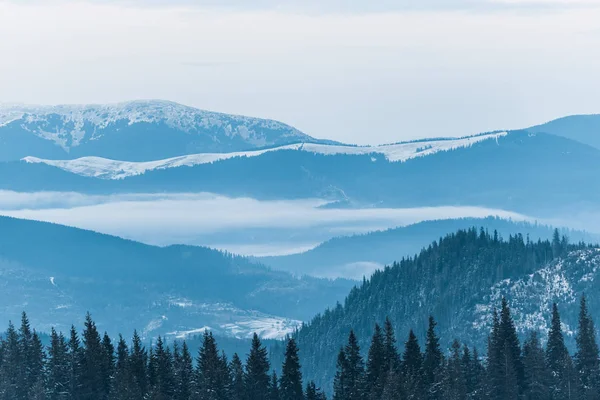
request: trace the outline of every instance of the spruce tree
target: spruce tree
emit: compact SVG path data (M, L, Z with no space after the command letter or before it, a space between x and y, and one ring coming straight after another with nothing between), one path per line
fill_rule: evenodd
M521 355L521 348L516 329L508 303L507 299L503 297L500 318L500 330L499 332L501 344L503 351L501 359L505 370L504 383L506 386L507 393L519 393L523 386L524 380L524 373ZM513 378L516 386L513 391L512 383ZM512 376L514 373L514 379Z
M50 345L48 353L47 374L47 396L49 400L66 400L71 399L70 387L69 383L70 379L70 369L68 349L67 343L65 338L62 334L58 334L53 327L51 331Z
M83 337L83 345L81 371L81 400L103 400L107 398L108 393L105 392L103 377L103 356L104 350L102 346L101 339L95 324L88 312L85 319Z
M365 372L364 367L364 361L361 355L357 337L352 330L349 335L348 342L344 349L346 360L346 373L345 386L346 398L348 400L364 400L364 376Z
M403 386L406 396L412 399L422 399L426 397L425 391L425 387L423 368L423 356L416 336L412 330L410 330L408 339L405 344L405 347L402 359L402 366Z
M348 400L348 385L347 380L348 362L343 348L341 348L338 354L336 366L336 373L334 378L333 393L333 400Z
M428 328L426 336L426 342L423 363L424 383L428 388L428 398L433 399L441 398L441 391L440 387L444 361L438 336L435 331L437 324L432 316L430 316L428 322Z
M384 343L385 353L385 362L386 376L389 370L393 370L398 371L400 367L400 358L398 353L397 344L395 332L391 321L388 316L385 322L384 329L384 333L385 339Z
M46 354L44 350L44 347L39 336L34 329L31 340L29 355L28 376L28 380L31 387L29 394L29 398L32 400L41 399L45 399L45 384Z
M228 388L226 380L225 373L223 366L223 361L219 354L215 338L211 332L205 331L202 346L199 351L197 367L197 385L200 398L208 400L223 400L227 399L228 393L227 392Z
M127 345L122 336L120 334L117 346L116 363L114 371L114 385L111 397L111 399L120 400L133 400L133 396L131 392L133 386L131 378L129 360L129 353Z
M273 371L271 378L271 383L270 383L268 399L271 400L279 400L281 399L279 387L279 381L277 375L275 371Z
M270 378L269 374L270 366L266 349L262 344L256 333L253 336L250 353L247 360L246 365L245 386L246 390L247 400L263 400L265 395L268 391L270 382Z
M298 353L298 348L294 339L290 338L287 343L284 362L282 368L282 373L280 381L280 400L303 400L303 389L301 368Z
M542 347L537 332L532 332L524 343L523 350L523 362L525 374L525 380L524 397L528 400L551 400L550 381L551 383L550 374L545 359L544 349Z
M10 322L2 344L3 350L3 356L2 363L0 367L1 387L2 400L6 400L19 399L22 379L21 375L22 369L18 367L23 363L23 359L19 342L19 336L12 322Z
M386 367L386 352L383 333L379 325L376 324L368 354L365 379L365 387L366 397L369 399L379 399L381 396L384 388L385 382L389 368Z
M68 347L69 371L69 391L71 399L82 399L83 397L82 389L83 365L83 351L78 334L74 326L71 326Z
M194 391L195 378L194 380L193 361L187 343L184 341L182 345L181 352L175 360L175 365L176 387L175 400L190 400Z
M146 350L137 331L134 331L129 358L129 365L132 383L132 387L131 389L134 399L144 399L148 393L149 388L148 375L148 355Z
M600 399L599 381L600 377L599 350L596 339L596 332L593 320L589 314L587 307L586 297L582 295L580 307L578 331L576 336L577 352L575 358L579 381L579 392L581 399Z
M486 397L493 400L500 400L503 396L503 372L504 372L501 361L502 349L501 350L500 325L500 321L496 309L494 309L492 316L492 329L488 338L487 364L485 390Z
M102 342L101 369L101 377L103 389L103 393L105 394L105 398L109 398L111 393L113 382L114 374L115 354L115 350L111 340L106 331L103 336Z
M175 392L175 381L173 368L172 355L169 349L165 344L160 335L157 340L153 354L154 364L156 371L155 382L152 391L152 399L172 399Z
M245 377L244 370L242 362L237 353L235 353L232 358L230 365L230 369L232 377L232 384L230 390L230 396L231 400L244 400L246 395L245 390Z

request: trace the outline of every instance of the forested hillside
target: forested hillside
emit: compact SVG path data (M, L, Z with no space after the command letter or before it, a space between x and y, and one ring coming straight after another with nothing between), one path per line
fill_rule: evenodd
M523 334L531 328L527 325L536 315L538 324L534 328L540 330L550 325L549 319L537 318L541 308L531 306L539 302L543 303L542 311L547 310L553 301L565 302L567 326L575 326L574 297L586 291L595 299L597 290L593 283L600 263L598 251L583 244L569 244L565 237L560 238L557 231L553 240L531 242L520 234L501 239L496 233L473 229L456 232L434 242L415 257L405 258L378 272L351 291L344 303L317 316L294 335L303 351L305 374L323 385L333 381L334 372L331 367L343 342L352 328L363 341L375 322L382 324L388 316L397 323L398 332L403 335L414 327L417 337L424 338L428 317L433 314L438 320L442 345L449 345L456 336L483 349L486 344L481 332L491 327L492 304L503 294L521 299L520 309L527 314L520 318L519 334ZM548 277L549 283L541 279L539 286L525 284L504 292L493 290L499 282L515 282L558 262L571 272L567 277L559 272ZM553 290L553 276L559 277L564 293ZM533 289L549 294L546 296L526 296ZM600 310L594 300L593 310ZM368 344L364 341L359 344L364 347Z

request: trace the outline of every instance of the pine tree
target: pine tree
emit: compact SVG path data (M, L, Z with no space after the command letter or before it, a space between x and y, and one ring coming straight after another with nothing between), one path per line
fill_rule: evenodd
M103 377L103 349L100 336L90 314L88 313L85 320L83 336L83 347L81 369L81 400L103 400L107 398L108 393L105 392Z
M517 395L524 385L524 372L521 357L521 348L516 329L507 300L503 297L500 318L500 339L503 350L501 359L505 370L504 379L504 383L509 394L517 393ZM513 378L515 387L513 389ZM512 375L514 373L514 379Z
M556 303L554 303L552 313L551 328L548 334L548 338L546 350L546 360L554 379L560 376L564 355L568 353L568 351L564 342L564 337L562 331L562 325L558 308Z
M154 382L154 386L151 391L151 398L158 400L165 400L173 398L175 391L175 381L173 368L172 355L169 349L165 344L162 338L159 336L156 343L153 354L152 353L154 368L156 368Z
M48 378L47 387L47 396L49 400L66 400L71 398L70 387L69 383L70 379L70 369L68 349L67 343L65 338L62 334L58 334L54 328L52 328L48 358L47 369Z
M503 297L500 318L494 309L493 316L493 327L488 342L488 356L486 393L489 398L501 400L517 398L522 390L524 383L524 373L521 355L521 349L514 322L511 315L507 300Z
M599 350L596 339L596 332L593 321L588 311L586 299L583 295L581 299L578 330L576 338L577 349L577 353L575 357L576 363L576 370L578 371L580 399L596 399L600 398L599 381L600 377Z
M287 343L285 355L285 360L282 367L282 373L280 381L280 400L303 400L303 395L302 376L300 363L298 355L298 349L294 339L290 338Z
M437 399L441 398L441 377L443 370L444 359L438 337L435 331L437 324L432 316L429 316L428 327L426 338L425 352L423 362L424 384L429 388L428 393L428 399Z
M252 341L250 353L247 360L246 365L245 386L246 390L247 400L262 400L268 391L270 381L269 372L270 368L267 351L256 334L254 334Z
M385 381L389 368L386 368L386 352L383 333L379 325L376 324L368 354L365 381L365 387L366 397L369 399L379 399L381 396L385 385Z
M193 367L193 361L187 343L184 341L182 345L181 352L176 358L174 356L176 384L175 400L187 400L191 399L195 382Z
M410 399L421 399L425 398L425 386L423 368L423 356L416 336L412 330L410 330L408 339L405 345L402 361L402 366L403 386L406 396Z
M74 326L71 326L68 347L69 371L69 386L68 390L70 394L70 399L83 399L82 387L83 365L83 351L78 334Z
M347 400L349 395L347 391L348 387L347 378L348 362L343 348L341 348L338 355L336 366L336 373L334 378L333 395L333 400Z
M348 344L345 346L344 351L346 359L346 373L345 386L346 398L348 400L364 400L364 378L365 380L364 361L360 352L360 347L354 331L351 331L349 335Z
M393 370L398 371L400 367L400 358L398 353L396 337L394 329L391 321L388 316L385 321L384 330L384 334L385 338L384 342L385 354L385 364L386 376L389 370Z
M273 371L271 378L271 383L270 383L268 399L271 400L281 400L281 398L279 388L279 381L277 375L275 371Z
M243 365L237 353L233 355L232 360L230 364L230 369L232 377L232 384L230 390L230 396L231 400L244 400L246 396L244 383L245 377Z
M44 386L43 378L45 358L43 347L38 335L31 330L29 319L24 311L21 318L21 326L19 330L18 339L19 353L21 357L21 362L17 365L18 373L18 385L16 398L23 399L29 399L35 397L33 391L39 392L39 388Z
M485 393L487 397L493 400L498 400L502 399L503 393L503 370L501 362L501 349L500 326L500 321L496 310L494 308L492 316L492 329L488 338L487 367L486 373L487 377L485 385Z
M222 360L219 354L215 340L212 332L205 331L202 346L199 352L197 372L198 391L201 399L212 400L223 400L227 399L227 387L223 375ZM263 394L268 392L264 391Z
M23 362L23 357L21 353L21 348L19 344L19 336L12 322L9 322L9 326L6 332L3 342L3 357L0 369L1 384L0 388L2 396L2 400L8 400L19 399L22 379L21 375L22 369L18 368Z
M148 375L148 355L136 330L134 331L129 359L129 365L132 383L132 387L131 390L133 398L137 400L145 398L148 393L149 388Z
M111 399L118 400L133 400L133 396L131 392L132 384L129 361L129 353L127 345L122 336L120 334L117 346L117 352L116 363L114 371L114 387L111 395Z
M525 373L525 387L524 391L525 399L530 400L547 400L551 399L550 382L550 376L545 359L544 349L542 347L537 332L532 332L524 344L523 349L523 362Z
M106 331L103 336L102 342L101 371L101 376L103 391L106 399L110 398L113 382L114 375L115 357L115 350L111 340Z
M29 398L32 400L41 399L45 399L45 387L46 383L45 380L46 356L43 345L39 336L34 329L31 339L29 354L28 369L28 381L31 387L29 391Z

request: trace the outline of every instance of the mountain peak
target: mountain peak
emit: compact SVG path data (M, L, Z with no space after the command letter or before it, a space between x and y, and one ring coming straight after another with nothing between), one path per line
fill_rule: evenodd
M14 148L32 147L38 150L36 156L52 158L59 157L78 157L91 155L140 161L149 159L164 158L199 152L221 152L246 150L302 142L321 142L290 126L278 121L207 111L164 100L138 100L111 104L41 106L12 104L0 105L0 135L7 152ZM32 153L27 154L14 154L0 158L16 160ZM26 145L24 141L34 142Z

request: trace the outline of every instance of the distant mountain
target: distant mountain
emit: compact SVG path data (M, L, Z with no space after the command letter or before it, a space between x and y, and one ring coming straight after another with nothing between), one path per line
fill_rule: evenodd
M600 186L591 184L597 180L600 163L600 150L559 136L518 131L461 146L423 156L400 158L408 150L403 146L395 159L389 158L395 153L364 153L370 150L338 150L339 146L322 146L319 152L288 148L265 152L252 157L242 156L188 166L149 170L143 174L115 180L86 177L42 163L28 163L24 161L0 163L0 189L24 191L55 190L91 193L156 192L212 192L234 197L245 196L261 199L323 198L353 207L418 207L448 205L498 208L525 213L537 217L556 217L560 215L572 215L573 210L597 209L600 204ZM428 150L422 142L411 151L413 156L418 148Z
M600 249L568 244L561 241L529 242L521 235L514 235L504 240L475 229L458 231L435 242L414 257L406 259L378 272L351 291L344 303L317 316L295 334L301 349L305 378L317 380L322 387L329 387L333 379L335 361L340 347L346 342L350 330L354 328L362 349L366 351L375 323L383 324L388 315L394 323L399 342L404 341L412 327L423 345L428 316L432 315L436 318L442 347L448 348L453 339L459 338L484 353L487 346L485 339L490 327L493 307L497 307L502 297L506 296L516 315L517 329L522 336L532 329L540 330L543 335L547 333L552 302L559 303L569 345L573 348L573 328L577 324L578 298L585 292L594 320L600 320L600 298L598 284L600 277Z
M600 114L594 115L581 115L569 116L551 121L544 124L538 125L527 129L528 132L537 133L547 133L565 137L594 147L600 150Z
M189 167L237 158L250 158L262 156L267 153L285 151L296 151L322 155L374 155L383 156L387 162L402 162L419 157L423 157L445 151L469 147L477 143L488 140L496 140L507 135L506 131L456 139L438 139L418 141L370 147L308 143L301 143L260 150L228 153L208 153L194 154L161 160L145 162L135 162L111 160L99 157L86 157L70 160L46 160L31 156L23 158L25 162L35 164L39 163L53 166L78 175L106 179L120 179L144 174L153 171L184 167Z
M424 247L430 244L433 239L443 237L460 229L482 228L489 232L497 231L500 236L505 238L519 233L533 241L540 239L545 240L552 238L554 228L536 223L519 222L493 217L486 218L467 218L426 221L398 228L358 235L335 238L325 242L313 249L299 254L271 257L264 257L257 259L263 264L300 275L306 274L323 277L340 277L360 279L364 276L368 277L377 269L382 269L402 257L414 256ZM580 231L561 229L561 235L565 235L573 242L584 241L590 243L600 243L600 236Z
M0 105L0 161L15 161L27 156L55 159L95 156L132 161L147 161L204 152L231 152L303 142L314 143L319 141L281 122L205 111L166 101L151 100L104 105L68 105L52 106Z
M34 327L47 332L52 325L65 331L88 311L92 312L102 328L112 333L132 332L134 328L143 329L145 336L167 335L178 337L197 334L208 328L220 335L244 338L256 331L265 338L279 338L293 331L302 320L308 319L325 306L343 298L353 284L347 281L329 281L305 277L298 279L284 272L277 272L243 258L200 247L183 246L155 247L92 232L52 224L0 217L0 304L0 319L5 320L18 320L21 311L26 310L31 316Z

